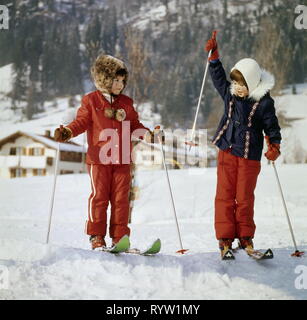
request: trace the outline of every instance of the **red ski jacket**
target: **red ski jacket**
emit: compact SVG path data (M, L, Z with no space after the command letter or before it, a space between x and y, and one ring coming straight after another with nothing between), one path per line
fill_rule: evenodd
M133 106L133 100L127 96L122 94L118 95L111 104L103 95L99 90L97 90L83 96L81 106L78 110L76 119L66 126L70 128L74 137L86 131L87 135L88 147L86 159L87 164L131 164L131 151L132 147L131 138L132 134L137 137L143 139L144 135L148 129L139 120L138 115ZM123 121L119 121L113 118L106 117L104 112L106 108L120 109L124 109L126 113L126 117Z

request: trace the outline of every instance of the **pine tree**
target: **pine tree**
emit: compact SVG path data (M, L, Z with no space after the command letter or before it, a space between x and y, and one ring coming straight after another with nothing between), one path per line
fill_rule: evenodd
M92 63L98 55L102 48L102 36L101 34L102 30L101 19L99 13L95 13L93 17L91 19L86 29L85 34L85 44L86 50L87 64L88 70Z
M117 21L117 16L116 7L111 7L111 8L107 10L102 23L102 32L101 36L102 44L104 51L109 54L114 55L118 36Z

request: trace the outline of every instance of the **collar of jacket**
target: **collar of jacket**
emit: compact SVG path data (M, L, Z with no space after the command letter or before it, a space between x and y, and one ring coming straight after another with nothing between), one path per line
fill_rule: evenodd
M98 91L100 90L97 90L98 94L102 101L103 103L108 102L108 104L112 105L116 100L120 98L120 94L118 95L111 95L104 92Z
M102 94L106 100L110 103L111 103L111 95L106 93L102 93Z
M249 94L248 98L250 98L258 102L259 102L262 97L275 86L275 79L273 75L267 71L263 69L262 68L262 72L260 81L255 89ZM231 81L230 90L231 95L235 95L234 92L235 92L233 83Z

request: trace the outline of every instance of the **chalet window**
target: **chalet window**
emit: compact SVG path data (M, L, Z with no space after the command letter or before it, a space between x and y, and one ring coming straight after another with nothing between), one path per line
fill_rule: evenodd
M15 178L16 176L16 169L10 169L10 176L11 178Z
M82 153L76 152L61 151L60 155L60 159L61 161L76 162L82 162Z
M11 178L20 177L26 177L26 173L27 173L26 169L20 168L12 168L10 171Z
M22 177L22 173L24 173L21 171L24 171L20 168L17 168L16 171L16 177Z
M45 149L41 148L35 147L33 151L34 155L33 153L34 156L39 156L43 155L43 150Z
M47 157L47 165L52 166L53 164L53 158L51 157Z
M39 176L45 176L46 174L46 169L37 169L37 172Z
M44 150L45 152L44 148L36 147L32 148L30 148L29 151L29 155L36 156L40 156L44 155Z
M46 174L46 169L33 169L33 176L45 176Z
M10 155L26 155L26 148L24 147L11 147L10 150Z
M63 174L72 174L75 172L71 170L60 170L60 174L62 175Z

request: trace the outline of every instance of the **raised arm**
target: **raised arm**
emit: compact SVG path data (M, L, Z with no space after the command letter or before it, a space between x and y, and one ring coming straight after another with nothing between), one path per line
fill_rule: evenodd
M209 69L214 86L224 100L224 98L231 83L227 80L225 71L221 62L219 59L218 44L217 46L216 35L216 31L213 31L212 36L212 38L208 40L206 44L205 49L209 53L211 49L211 54L208 59L210 63L209 64Z

